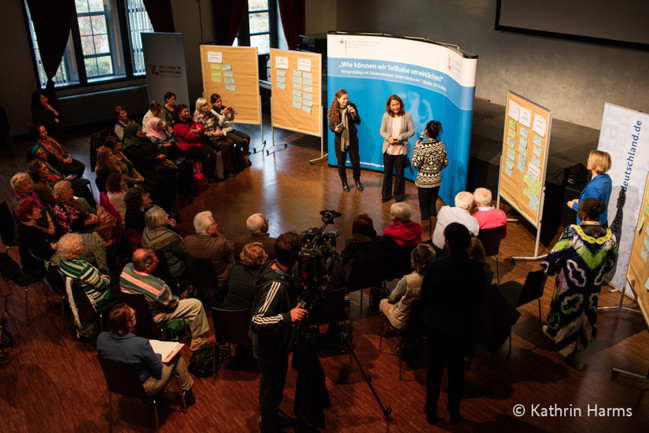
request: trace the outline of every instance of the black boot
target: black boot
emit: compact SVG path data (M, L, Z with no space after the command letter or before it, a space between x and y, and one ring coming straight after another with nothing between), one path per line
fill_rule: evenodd
M363 185L362 184L358 178L356 181L355 179L355 182L356 186L359 191L363 191L364 189Z
M342 187L345 192L349 192L350 190L348 184L346 180L342 180Z

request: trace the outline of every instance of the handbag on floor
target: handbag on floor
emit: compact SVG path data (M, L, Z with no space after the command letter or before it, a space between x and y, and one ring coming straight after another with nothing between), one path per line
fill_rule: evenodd
M207 188L207 182L203 173L201 172L199 163L195 161L194 166L194 172L192 182L192 188L195 190L203 190Z

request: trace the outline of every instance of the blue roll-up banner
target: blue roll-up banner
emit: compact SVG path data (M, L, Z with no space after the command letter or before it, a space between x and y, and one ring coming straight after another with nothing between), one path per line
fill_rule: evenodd
M442 183L439 195L446 204L452 204L456 193L465 189L469 157L471 125L477 66L477 56L463 52L459 49L428 41L381 35L328 34L328 95L327 108L331 104L337 89L345 89L349 94L349 100L357 105L361 120L358 131L361 168L383 171L383 157L381 151L383 140L379 132L388 97L394 93L404 101L404 108L413 118L416 134L410 138L408 160L412 160L412 149L428 121L435 120L442 122L443 131L439 138L445 143L449 159L449 165L442 173ZM336 165L333 132L328 131L329 165ZM405 178L412 180L416 179L416 171L409 162L405 170Z

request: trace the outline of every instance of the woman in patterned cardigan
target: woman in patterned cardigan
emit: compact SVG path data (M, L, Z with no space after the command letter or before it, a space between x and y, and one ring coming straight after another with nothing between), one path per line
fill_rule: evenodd
M434 230L437 219L437 214L436 203L441 182L441 170L445 168L448 164L448 159L445 147L442 141L438 140L437 138L442 129L441 123L437 121L430 121L426 124L425 133L426 138L424 141L424 133L422 133L421 139L416 142L416 146L413 150L413 158L412 162L413 166L419 170L416 178L415 183L418 188L418 194L422 223L424 229L423 236L424 242L429 240Z

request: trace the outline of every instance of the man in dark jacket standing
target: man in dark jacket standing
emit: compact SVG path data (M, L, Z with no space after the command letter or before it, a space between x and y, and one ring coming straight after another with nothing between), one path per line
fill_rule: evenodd
M288 232L279 236L276 243L276 261L269 262L260 270L255 282L257 292L253 305L250 332L254 353L257 358L261 375L260 386L261 428L264 433L281 431L284 422L277 413L282 400L284 384L288 365L288 356L292 349L296 335L295 323L303 320L308 312L299 306L297 297L298 289L290 274L299 254L302 245L298 233Z
M464 355L471 344L473 334L476 328L477 314L484 304L486 285L483 266L479 263L469 259L466 252L471 242L470 232L463 224L451 223L444 230L445 245L449 252L447 256L430 262L426 270L421 289L421 300L424 306L424 323L428 329L430 349L426 389L426 404L425 409L427 421L432 425L440 419L437 414L437 406L443 369L446 364L448 371L448 408L451 424L459 423L462 419L459 411L464 379Z

